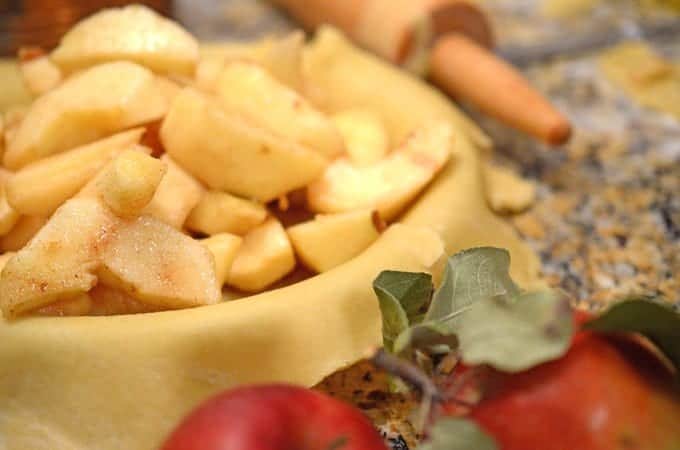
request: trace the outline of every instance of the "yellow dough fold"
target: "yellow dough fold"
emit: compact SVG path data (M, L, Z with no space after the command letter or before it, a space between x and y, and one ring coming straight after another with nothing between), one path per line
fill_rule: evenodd
M65 449L153 449L191 408L209 396L227 388L246 383L283 381L311 386L333 371L351 364L381 342L379 309L371 287L373 278L384 268L428 272L443 254L442 242L437 235L429 230L397 224L386 231L370 249L349 263L301 283L240 300L207 307L127 316L52 318L29 318L0 324L0 441L6 449L56 450Z
M395 70L391 65L355 47L335 29L326 27L319 30L314 40L306 50L305 57L307 80L310 84L310 95L328 111L337 112L353 107L362 107L374 112L385 122L393 142L398 142L427 120L446 119L453 125L455 132L454 155L448 165L405 216L402 222L432 228L443 237L448 255L469 247L489 245L508 249L512 257L511 274L516 281L526 287L537 283L540 262L534 253L521 241L510 225L497 216L488 208L485 193L482 154L490 144L489 138L444 95L407 72Z

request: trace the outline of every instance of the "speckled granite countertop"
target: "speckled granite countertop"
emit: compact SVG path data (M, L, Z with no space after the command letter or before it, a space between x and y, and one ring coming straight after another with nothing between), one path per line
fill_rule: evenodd
M539 63L525 68L528 77L570 116L575 126L573 140L562 149L548 149L470 111L495 140L496 158L538 183L538 199L529 211L508 218L542 258L544 272L553 285L563 287L579 304L596 307L626 295L662 296L680 306L680 124L676 118L642 108L605 79L595 60L595 54L583 54L558 60ZM638 2L616 0L598 7L590 15L562 22L541 18L537 12L537 0L486 0L485 4L493 17L500 42L530 44L585 31L623 20L654 19L657 12L636 10ZM386 433L391 448L405 450L414 440L414 433L406 418L414 399L386 392L384 375L363 362L327 378L319 388L360 406ZM181 0L176 11L201 39L251 38L268 31L282 31L290 28L292 23L263 2L248 0ZM680 60L680 35L652 43L656 49L675 60Z
M526 72L535 85L549 96L573 121L575 132L571 142L559 151L547 149L483 118L477 118L495 139L498 157L539 183L538 200L531 210L510 219L541 256L544 271L551 281L565 289L580 303L596 306L627 295L662 296L676 305L680 304L680 154L680 121L676 118L640 107L603 76L593 53L530 66ZM591 28L616 21L654 20L663 13L636 10L635 2L617 2L615 7L600 6L596 14L561 23L542 19L530 7L536 1L498 1L490 8L495 17L503 17L497 29L501 40L511 40L514 33L526 41L532 23L540 23L532 38L534 42L544 37L557 38L561 25L564 30L587 29L583 22L592 21ZM680 34L649 43L659 52L675 61L680 60Z

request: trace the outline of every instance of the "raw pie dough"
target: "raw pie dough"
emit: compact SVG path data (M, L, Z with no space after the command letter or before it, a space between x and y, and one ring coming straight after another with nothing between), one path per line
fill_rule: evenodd
M380 314L370 283L381 270L435 271L444 254L472 246L491 245L508 248L512 255L512 275L524 287L537 282L539 264L536 256L521 243L509 225L490 212L485 199L481 150L489 140L441 94L414 78L353 47L338 32L328 29L321 31L306 53L310 81L322 106L332 112L354 105L376 110L383 118L396 141L426 119L444 116L455 126L456 152L451 162L397 225L393 225L361 256L328 272L294 285L240 300L200 308L125 316L44 318L32 317L8 323L0 319L0 449L63 450L148 450L157 447L182 416L208 396L243 383L280 381L312 386L331 373L361 359L369 349L381 345Z
M659 56L651 47L644 43L630 41L608 49L599 55L599 62L602 69L609 80L621 88L635 101L643 106L673 115L676 119L680 119L680 65Z

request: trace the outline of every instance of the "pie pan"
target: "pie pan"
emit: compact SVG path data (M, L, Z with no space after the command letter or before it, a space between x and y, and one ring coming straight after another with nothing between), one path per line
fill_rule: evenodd
M381 113L392 136L399 139L427 118L444 118L452 123L456 134L452 160L398 222L388 228L374 244L356 258L332 270L299 283L246 298L198 308L133 315L97 317L32 317L9 322L0 319L0 448L42 450L83 449L155 449L183 415L208 396L237 385L273 381L312 386L330 374L357 361L381 343L381 318L371 283L382 269L435 272L444 256L464 248L486 245L508 248L512 256L512 277L525 287L536 282L539 264L536 256L521 243L512 228L488 209L485 199L482 166L488 141L482 132L437 91L352 46L337 31L324 28L306 50L310 81L319 90L317 101L330 111L358 105Z

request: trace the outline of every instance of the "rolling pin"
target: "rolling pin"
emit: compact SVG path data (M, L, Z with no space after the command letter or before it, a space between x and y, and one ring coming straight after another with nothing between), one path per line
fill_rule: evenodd
M551 145L558 145L568 141L572 128L566 117L553 107L545 97L529 85L528 81L514 68L491 52L494 40L490 24L480 8L466 0L272 0L311 30L324 23L336 26L365 48L397 64L411 68L426 67L432 80L454 98L469 102L486 114Z

